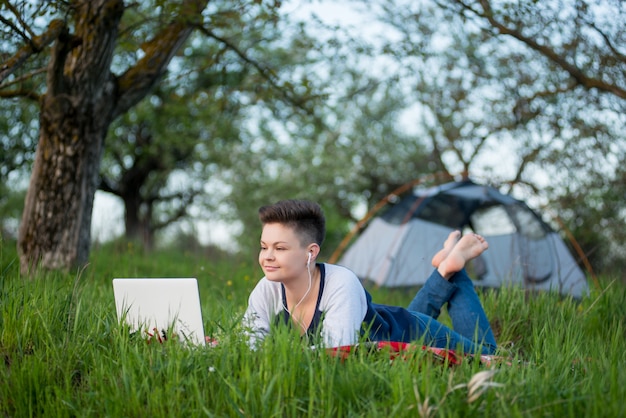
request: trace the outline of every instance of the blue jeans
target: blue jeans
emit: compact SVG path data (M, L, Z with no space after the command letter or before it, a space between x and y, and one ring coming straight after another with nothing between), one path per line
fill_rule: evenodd
M424 344L435 347L457 349L469 354L493 354L496 349L496 341L485 313L471 280L464 270L454 274L450 280L446 280L435 270L408 306L408 310L418 318L418 335L422 336ZM448 305L447 309L452 322L453 330L437 321L442 307L446 302Z

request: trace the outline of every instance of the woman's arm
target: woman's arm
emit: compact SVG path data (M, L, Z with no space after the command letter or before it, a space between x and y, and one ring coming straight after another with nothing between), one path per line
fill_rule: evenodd
M326 264L326 281L320 307L323 317L321 333L325 348L352 345L358 342L360 334L362 323L367 311L367 303L364 288L356 275L349 270L340 266Z
M249 297L248 306L243 318L243 324L245 332L249 339L250 346L254 347L269 334L272 320L277 313L277 306L280 306L281 297L280 292L280 286L276 286L264 278L255 286Z

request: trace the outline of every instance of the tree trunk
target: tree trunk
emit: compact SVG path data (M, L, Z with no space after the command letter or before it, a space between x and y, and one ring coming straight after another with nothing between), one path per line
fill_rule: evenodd
M22 273L28 274L33 268L59 269L79 266L87 262L91 241L90 230L93 202L98 182L102 149L107 128L112 120L113 98L113 86L109 69L117 36L118 24L123 12L123 1L85 1L77 6L75 34L70 36L66 28L56 41L47 70L47 91L41 100L39 141L18 237L18 248Z
M87 262L90 248L90 227L93 202L99 179L99 167L107 129L114 118L124 113L141 100L161 77L175 53L202 19L202 11L209 0L184 0L178 5L177 14L169 15L170 23L148 41L142 43L143 57L123 74L116 77L110 69L118 37L119 23L125 8L124 0L73 0L71 4L71 23L74 33L70 35L66 26L61 30L51 54L47 70L47 91L41 102L40 133L36 156L18 237L18 248L22 273L27 274L35 268L56 269L67 269L80 266Z
M43 99L52 102L43 106L40 119L40 135L35 162L27 195L19 236L19 246L22 263L22 271L27 271L36 263L41 263L42 267L53 269L83 264L87 261L90 243L90 230L93 201L99 178L99 170L104 132L97 126L93 126L94 115L87 109L78 109L64 97Z
M152 209L147 202L143 202L138 191L134 194L127 193L122 196L124 202L125 212L124 220L125 222L125 235L127 239L140 241L145 250L151 251L154 247L154 231L152 227ZM146 206L146 210L142 210L142 204Z

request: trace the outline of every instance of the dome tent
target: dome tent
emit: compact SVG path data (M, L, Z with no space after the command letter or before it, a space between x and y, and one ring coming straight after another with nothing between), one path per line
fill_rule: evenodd
M500 192L493 187L477 184L469 179L420 190L415 189L390 201L379 216L371 219L366 227L345 252L338 262L354 271L361 279L372 281L381 286L390 287L421 285L432 272L431 258L438 251L451 231L456 230L466 231L471 230L485 237L489 244L489 249L469 264L468 268L476 286L497 287L508 284L516 284L532 290L551 290L578 298L588 291L587 279L560 236L523 202Z

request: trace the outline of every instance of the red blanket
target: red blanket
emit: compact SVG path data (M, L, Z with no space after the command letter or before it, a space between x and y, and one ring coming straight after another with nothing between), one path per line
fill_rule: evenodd
M419 350L428 352L436 360L444 364L453 365L458 365L465 361L472 361L477 360L487 367L496 364L506 364L511 365L510 361L503 357L488 355L459 355L453 350L438 348L401 342L387 341L380 341L353 345L336 347L327 350L331 355L346 359L358 350L363 350L379 352L389 352L390 359L393 360L399 357L404 359L407 355Z

